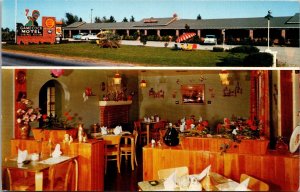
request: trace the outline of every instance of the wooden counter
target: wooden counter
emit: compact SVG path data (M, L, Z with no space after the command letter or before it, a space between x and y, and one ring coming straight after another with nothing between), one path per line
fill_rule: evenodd
M69 154L73 154L78 155L79 174L78 183L78 191L90 191L92 190L103 191L104 189L104 142L99 140L89 139L87 143L79 143L74 141L69 147L60 142L62 152L65 152ZM18 139L11 139L11 155L17 155L18 147L22 150L27 149L29 153L39 152L40 151L45 154L50 154L50 149L47 141L43 142L39 142L33 139L24 140Z
M164 145L153 148L149 145L143 148L143 180L148 180L159 179L157 174L158 170L167 168L184 166L188 166L190 174L196 174L200 172L209 165L211 165L211 170L239 182L241 173L245 173L255 177L269 184L271 190L297 190L299 186L299 162L300 158L299 155L283 154L279 154L275 152L268 152L264 155L254 154L242 154L229 152L221 154L220 152L200 150L191 150L184 148L180 145L175 147L171 147Z

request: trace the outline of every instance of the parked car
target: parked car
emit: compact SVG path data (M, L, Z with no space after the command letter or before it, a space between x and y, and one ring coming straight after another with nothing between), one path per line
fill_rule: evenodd
M206 37L204 39L204 44L212 44L216 45L217 43L217 37L216 39L215 35L206 35Z
M73 39L77 40L81 40L81 37L87 35L87 33L78 33L80 34L73 35Z
M89 34L88 34L81 36L81 39L84 40L95 40L99 39L96 35L95 33L91 33Z

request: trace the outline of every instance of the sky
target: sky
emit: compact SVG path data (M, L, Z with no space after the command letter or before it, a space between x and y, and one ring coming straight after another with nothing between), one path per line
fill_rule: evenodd
M291 16L300 11L299 1L297 0L274 1L270 0L259 1L251 0L247 1L239 0L221 0L217 1L213 0L209 1L210 0L0 0L2 4L1 18L2 20L2 27L13 29L15 28L15 21L25 24L27 21L25 14L25 9L29 9L29 16L35 9L40 11L40 17L37 22L41 24L41 16L54 16L58 20L64 19L67 12L82 18L86 22L91 22L91 14L92 12L93 21L95 16L102 18L104 16L108 18L113 15L117 22L121 22L125 16L128 20L132 16L138 21L144 18L154 17L158 18L165 17L171 17L175 12L181 19L195 19L199 13L203 19L226 18L236 18L259 17L263 17L267 14L268 10L272 10L272 16ZM17 2L17 6L15 7L16 2Z

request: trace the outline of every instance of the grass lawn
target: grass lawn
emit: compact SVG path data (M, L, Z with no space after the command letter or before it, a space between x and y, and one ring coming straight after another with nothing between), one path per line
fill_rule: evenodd
M203 67L213 67L224 58L228 56L229 52L215 52L203 50L185 51L174 51L169 48L150 47L138 46L121 45L121 48L116 49L104 48L99 48L96 44L88 43L70 43L68 44L40 45L3 45L3 50L14 50L37 53L43 53L67 56L74 57L79 57L113 61L118 62L130 63L139 64L145 66L165 66L182 67L186 66ZM245 54L239 54L238 57L245 57Z

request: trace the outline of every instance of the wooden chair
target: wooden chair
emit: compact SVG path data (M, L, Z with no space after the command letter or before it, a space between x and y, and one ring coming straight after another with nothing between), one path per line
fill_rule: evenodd
M120 172L120 145L121 135L107 135L103 137L103 138L105 142L105 172L106 174L107 165L107 161L117 161L117 166L119 174Z
M147 131L145 127L144 130L142 126L141 125L141 121L137 120L139 121L134 121L134 131L135 129L138 133L139 137L138 136L139 140L139 145L142 145L142 141L147 139Z
M240 182L244 181L245 179L250 178L249 181L248 187L250 190L257 191L269 191L269 185L262 181L250 176L246 174L241 174L240 178Z
M42 188L47 191L77 191L78 185L78 163L76 159L72 159L72 160L65 161L61 163L57 164L54 165L49 168L49 176L48 178L49 182L45 183L46 185Z
M130 138L125 138L125 144L121 144L120 147L120 163L121 165L122 157L122 156L126 156L125 157L127 161L127 155L130 155L131 157L131 166L133 171L134 169L134 163L135 163L137 167L138 165L136 158L136 144L138 136L138 133L135 129L133 132L133 141L132 139L130 145L127 140Z
M8 178L9 186L9 191L25 191L30 190L31 186L34 186L35 182L35 177L33 176L28 176L28 175L26 172L25 174L20 172L20 171L8 168L6 169Z
M179 177L186 175L189 175L189 172L188 167L177 167L175 168L171 168L158 170L158 177L159 179L163 179L168 178L175 170L178 178Z
M158 140L160 140L160 129L165 129L165 121L160 121L156 123L155 122L153 129L150 130L150 135L152 140L153 139L157 141Z

